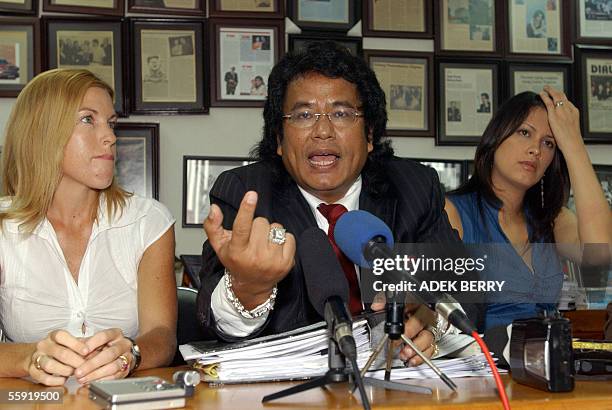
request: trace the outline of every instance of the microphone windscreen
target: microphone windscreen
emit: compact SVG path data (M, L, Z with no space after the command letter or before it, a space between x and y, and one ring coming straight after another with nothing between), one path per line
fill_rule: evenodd
M319 228L311 227L304 231L297 242L297 251L299 260L302 268L309 300L317 312L324 318L325 304L326 300L332 296L339 296L344 303L348 303L348 295L349 293L348 282L337 257L325 232Z
M370 262L365 259L364 254L364 250L369 241L378 236L384 238L386 245L391 249L394 244L393 236L389 227L379 218L368 212L361 210L354 210L346 213L341 216L336 223L334 231L334 238L338 246L347 257L354 263L363 267L370 267Z

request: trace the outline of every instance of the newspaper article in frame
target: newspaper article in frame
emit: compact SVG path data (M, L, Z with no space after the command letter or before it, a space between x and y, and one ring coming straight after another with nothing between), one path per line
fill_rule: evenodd
M560 11L560 0L512 0L510 13L512 17L511 22L511 52L518 53L561 54Z
M371 2L373 15L373 29L384 31L404 31L421 32L425 31L425 15L424 0L367 0Z
M610 114L612 111L612 59L600 59L586 58L587 79L587 83L590 87L587 100L588 108L588 120L589 132L612 132L612 117Z
M275 34L273 29L250 29L220 28L220 58L219 65L221 94L223 99L229 100L233 99L246 100L265 100L267 93L267 79L274 63Z
M495 34L495 5L493 0L442 0L442 20L444 26L443 35L443 48L449 50L491 51L495 50L494 36Z
M493 74L491 70L487 69L445 68L445 100L446 114L445 118L446 132L447 136L481 135L492 117L492 94Z
M583 37L601 37L606 38L612 36L612 3L608 0L578 0L579 6L580 30L579 34Z
M190 30L141 30L142 102L197 102L196 87L195 34Z

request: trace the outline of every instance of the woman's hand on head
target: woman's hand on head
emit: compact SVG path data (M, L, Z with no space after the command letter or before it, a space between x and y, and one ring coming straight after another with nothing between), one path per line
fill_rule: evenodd
M132 363L134 359L131 353L132 342L123 335L121 329L114 328L104 330L97 333L85 340L85 344L92 353L87 357L81 365L76 368L74 373L79 383L84 384L97 380L119 379L126 377L129 373Z
M547 109L549 124L558 147L565 154L571 153L572 149L578 145L575 144L583 145L583 142L580 130L580 114L578 109L569 101L564 93L554 88L547 85L539 95L542 99Z
M56 330L49 333L47 337L36 344L36 348L31 357L28 367L28 373L32 379L42 384L49 386L63 385L68 377L74 374L74 370L86 362L85 358L90 352L90 348L81 340L73 336L65 330Z

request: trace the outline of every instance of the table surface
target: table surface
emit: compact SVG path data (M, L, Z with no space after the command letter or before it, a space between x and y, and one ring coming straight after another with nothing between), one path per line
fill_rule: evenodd
M221 410L230 409L275 409L361 409L358 391L354 396L347 393L347 383L334 385L326 389L319 388L264 404L261 403L262 397L297 384L297 382L284 382L282 383L261 383L246 385L224 385L211 387L202 382L197 388L194 397L188 399L186 408L191 409ZM433 391L433 395L428 395L391 391L366 386L366 390L373 408L380 409L502 409L501 403L497 396L493 379L488 378L468 378L454 379L459 387L458 392L454 393L438 380L410 380L411 384L430 387ZM545 392L515 383L508 375L502 376L512 409L563 409L580 410L595 409L599 410L612 409L612 381L577 381L575 391L567 393L553 393ZM24 403L12 405L0 404L0 408L21 410L30 409L94 409L98 408L88 397L88 389L81 388L74 394L64 394L63 405ZM39 391L50 389L21 379L7 378L0 378L0 390L5 389ZM158 376L171 382L172 373L183 368L152 369L137 372L135 376Z

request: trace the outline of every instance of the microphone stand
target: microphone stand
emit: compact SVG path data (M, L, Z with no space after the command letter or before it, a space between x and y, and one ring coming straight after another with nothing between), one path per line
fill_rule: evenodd
M411 340L404 335L404 303L397 300L399 295L387 291L386 298L386 318L384 328L385 333L382 339L369 358L360 374L365 383L377 387L381 387L386 389L402 391L425 394L432 394L432 390L426 387L418 386L395 382L390 380L393 355L392 342L400 339L411 347L421 358L453 391L457 390L456 384L422 353ZM365 377L365 375L386 344L387 345L385 374L384 381L369 377Z
M364 387L364 383L362 378L355 358L350 359L352 370L346 369L346 358L341 352L337 344L332 335L333 330L331 323L328 328L329 333L328 348L328 370L324 375L278 392L263 396L262 403L264 403L312 389L325 386L334 383L348 382L352 371L354 379L359 389L364 410L371 410L370 404Z

